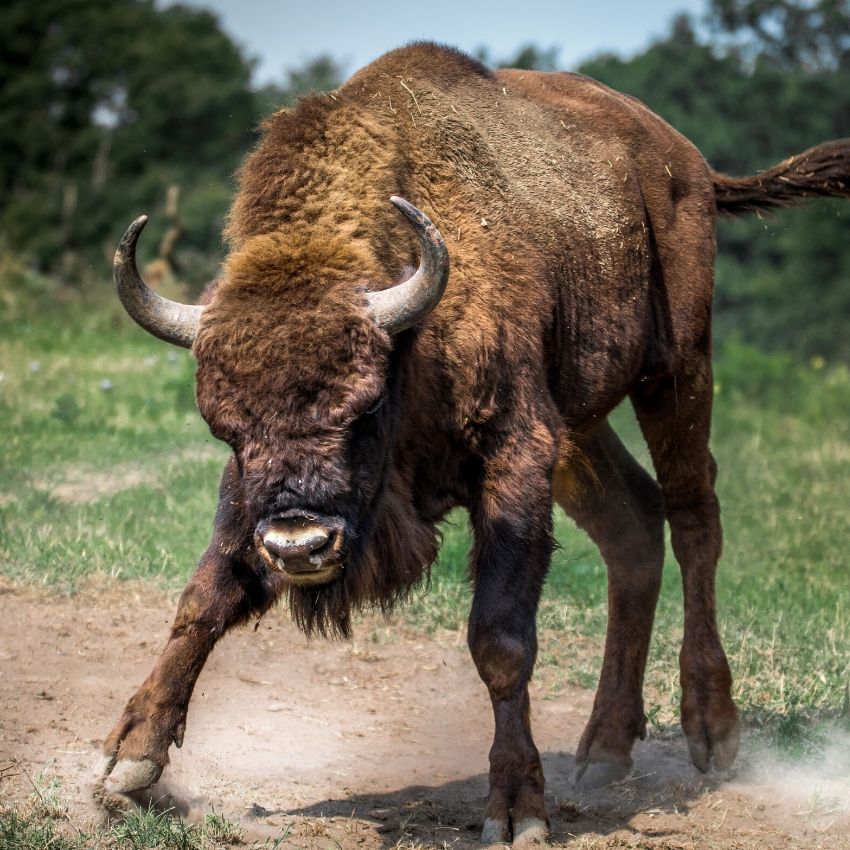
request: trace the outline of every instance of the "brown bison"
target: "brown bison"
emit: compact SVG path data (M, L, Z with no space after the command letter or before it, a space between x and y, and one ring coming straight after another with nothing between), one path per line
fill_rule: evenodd
M536 655L535 614L551 557L553 500L598 543L609 574L609 619L602 672L593 710L576 755L577 779L600 784L629 771L633 742L645 734L642 683L662 568L664 520L668 521L684 584L685 624L681 654L682 724L693 761L700 770L730 765L739 745L739 716L730 694L731 676L716 626L714 581L722 537L709 437L712 398L711 319L716 217L850 193L850 141L823 144L753 177L734 179L713 172L693 145L639 102L578 74L489 70L453 49L422 43L385 54L332 94L311 96L267 119L260 143L244 164L226 232L230 251L222 274L197 307L168 302L147 288L135 270L135 246L145 218L132 224L115 255L115 278L121 300L133 318L154 335L192 350L197 362L197 404L212 433L233 449L223 475L212 541L182 596L166 649L105 742L104 790L125 794L154 784L182 736L194 683L213 645L229 628L265 611L283 595L303 631L349 635L352 611L368 604L387 610L425 577L438 551L438 523L453 506L466 507L475 538L469 569L474 591L467 641L493 703L496 734L490 754L490 791L481 841L526 843L545 836L544 777L530 728L528 686ZM649 447L658 483L640 467L606 422L607 414L628 396Z

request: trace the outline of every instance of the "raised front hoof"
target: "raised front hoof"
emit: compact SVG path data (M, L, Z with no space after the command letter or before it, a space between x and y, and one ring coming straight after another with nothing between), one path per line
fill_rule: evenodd
M190 813L193 803L183 791L175 788L161 776L164 769L150 759L114 761L109 755L103 755L95 769L95 778L90 790L93 800L109 818L120 819L137 812L139 808L185 817Z
M108 814L115 816L126 814L141 805L148 805L151 801L151 795L147 792L158 782L164 767L147 758L137 760L129 759L116 760L114 756L103 754L95 769L95 779L92 792L94 798Z
M578 762L572 776L572 783L576 789L586 791L596 790L622 781L628 777L632 770L633 764L631 758L625 759L599 759L595 758Z
M133 760L124 759L118 761L107 775L103 778L103 783L106 790L113 793L121 793L125 794L148 789L158 781L164 767L149 759Z
M726 770L732 767L736 759L740 744L740 721L736 716L734 722L720 729L710 729L707 725L701 724L697 730L690 729L686 730L686 737L691 758L697 769L704 773L709 772L712 766L717 770Z

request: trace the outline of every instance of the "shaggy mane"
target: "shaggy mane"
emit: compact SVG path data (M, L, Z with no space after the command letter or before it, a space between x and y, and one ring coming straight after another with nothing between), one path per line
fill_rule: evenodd
M317 586L289 586L288 602L292 618L307 636L317 635L350 639L352 614L371 608L379 609L388 615L398 602L406 600L413 589L424 579L430 579L430 568L438 554L440 535L434 525L421 519L413 507L411 496L403 485L397 472L392 471L384 491L372 508L370 527L364 529L364 547L358 550L358 540L354 544L354 552L342 575L329 584Z

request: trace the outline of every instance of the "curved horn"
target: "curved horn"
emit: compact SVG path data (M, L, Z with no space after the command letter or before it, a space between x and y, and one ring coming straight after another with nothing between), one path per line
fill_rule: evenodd
M420 243L421 259L419 268L411 278L388 289L367 294L369 308L375 322L390 334L395 334L412 326L424 318L436 306L444 292L449 277L449 261L448 254L442 235L425 214L404 199L393 195L391 202L410 222L416 231Z
M167 342L186 348L191 348L196 334L204 307L179 303L164 298L148 287L139 275L136 264L136 245L139 235L147 223L148 217L144 215L139 217L131 224L120 242L113 261L113 277L120 300L128 313L139 325L153 335Z

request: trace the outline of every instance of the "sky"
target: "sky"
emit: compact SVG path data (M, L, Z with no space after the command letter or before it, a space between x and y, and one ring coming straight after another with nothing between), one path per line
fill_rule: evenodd
M429 39L445 42L470 52L485 44L494 58L511 56L519 46L531 42L545 48L555 44L561 47L560 65L569 70L581 60L601 51L612 51L627 55L645 47L653 37L664 35L674 14L685 10L699 16L705 9L705 0L514 0L508 2L477 0L375 0L371 2L351 0L181 0L217 11L225 29L242 45L248 56L259 59L255 72L256 82L280 80L286 68L301 65L305 59L327 52L345 64L346 71L351 73L386 51L412 40Z

